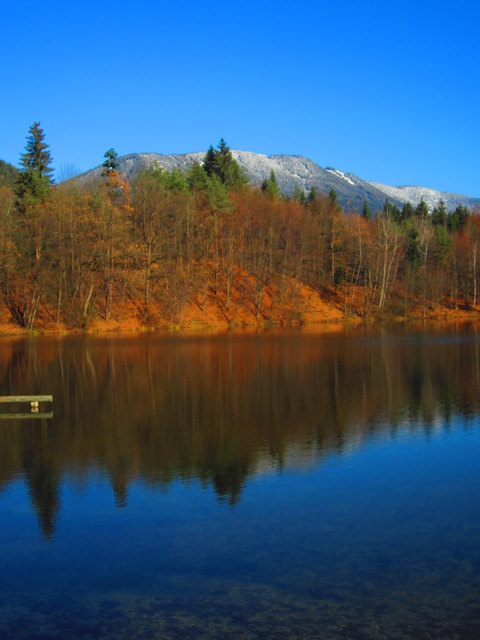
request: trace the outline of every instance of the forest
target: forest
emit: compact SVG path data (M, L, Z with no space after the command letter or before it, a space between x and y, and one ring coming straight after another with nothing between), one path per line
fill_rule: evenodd
M431 212L423 199L416 208L407 203L402 210L386 201L382 211L370 212L366 203L361 214L343 211L333 190L327 195L298 188L289 199L280 193L274 173L258 188L251 186L222 138L217 148L209 147L203 163L194 165L186 172L153 168L138 175L130 182L118 172L117 153L111 148L105 154L100 177L88 180L81 176L55 184L49 148L39 123L32 124L18 172L5 163L0 166L0 297L12 325L30 330L46 324L51 328L87 330L94 322L115 320L130 314L141 327L183 327L191 317L226 326L309 323L311 306L320 301L337 314L321 316L363 321L393 318L427 317L460 309L474 311L478 302L480 213L461 207L449 212L441 201Z

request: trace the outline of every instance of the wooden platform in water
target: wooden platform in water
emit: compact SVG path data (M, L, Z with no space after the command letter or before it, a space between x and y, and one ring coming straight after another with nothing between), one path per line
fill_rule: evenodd
M53 402L53 395L11 395L9 396L0 396L0 403L7 404L26 403L30 403L30 412L16 413L11 412L7 413L0 413L0 419L30 419L34 418L39 419L44 418L49 419L53 418L53 412L39 412L39 403Z
M53 412L33 412L15 413L0 413L0 420L26 419L53 419Z
M12 395L10 396L0 396L0 403L6 403L35 402L53 402L53 395Z

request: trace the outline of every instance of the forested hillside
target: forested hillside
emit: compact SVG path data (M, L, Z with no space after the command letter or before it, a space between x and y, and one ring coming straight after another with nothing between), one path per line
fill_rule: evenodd
M53 185L50 152L38 122L31 127L19 175L13 186L0 179L0 283L2 300L10 322L19 327L87 328L130 319L136 327L186 326L195 323L226 326L263 323L295 323L344 318L364 320L388 317L428 316L456 308L475 309L477 302L480 220L477 212L461 207L448 213L442 203L431 212L423 200L415 209L407 203L402 210L386 201L383 211L371 212L366 205L362 215L344 215L333 189L328 197L297 189L289 199L281 195L273 172L260 189L251 186L224 141L207 151L203 165L195 164L186 171L153 169L139 174L131 184L119 172L115 150L106 151L102 175L89 184L72 181Z
M7 184L13 188L15 187L16 182L18 178L18 170L12 165L0 159L0 185Z

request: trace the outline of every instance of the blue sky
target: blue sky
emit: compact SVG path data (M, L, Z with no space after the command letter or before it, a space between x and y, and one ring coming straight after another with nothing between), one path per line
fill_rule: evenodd
M321 165L357 173L361 178L392 184L415 184L480 197L479 171L480 127L480 4L476 1L437 2L335 1L179 1L39 2L0 0L2 53L2 97L0 101L0 158L17 165L31 123L40 121L52 153L54 168L60 173L73 165L82 171L102 163L104 151L113 146L119 155L136 152L180 153L205 150L223 136L232 148L268 154L303 154Z

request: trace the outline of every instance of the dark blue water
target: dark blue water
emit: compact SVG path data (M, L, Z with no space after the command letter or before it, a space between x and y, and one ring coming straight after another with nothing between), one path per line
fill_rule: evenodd
M54 393L53 419L0 419L0 638L477 638L480 634L480 343L474 331L430 334L357 334L330 336L269 336L167 340L150 336L136 339L44 339L6 342L0 358L2 393Z

